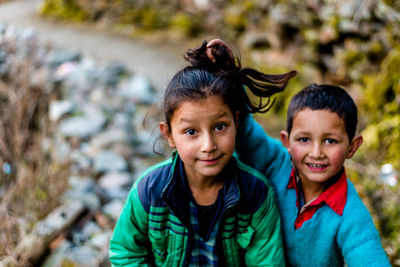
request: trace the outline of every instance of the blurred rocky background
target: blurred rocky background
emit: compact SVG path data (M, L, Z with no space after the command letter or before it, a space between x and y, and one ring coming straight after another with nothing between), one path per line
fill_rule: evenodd
M110 266L107 257L108 241L129 188L144 169L169 154L160 140L155 126L160 114L157 109L162 92L162 82L155 84L154 79L130 69L121 62L104 63L84 54L43 42L34 28L19 29L3 22L0 26L0 266ZM273 109L266 115L256 117L268 132L275 137L284 126L286 107L291 96L309 83L335 83L347 89L357 102L360 113L359 130L364 137L364 144L347 166L350 177L371 212L393 266L400 266L400 189L398 172L400 164L400 1L354 0L264 0L229 1L225 0L147 0L97 1L77 0L47 0L40 3L38 14L41 19L56 25L68 24L89 26L93 31L107 31L148 42L176 46L177 54L183 54L184 49L198 46L202 40L221 38L232 44L234 52L240 55L243 65L255 67L267 72L276 73L295 69L300 73L284 92L278 95ZM152 60L162 66L155 76L171 75L166 71L177 68L158 61L156 57ZM162 152L164 156L156 155L153 150ZM144 127L143 120L147 115L148 120Z

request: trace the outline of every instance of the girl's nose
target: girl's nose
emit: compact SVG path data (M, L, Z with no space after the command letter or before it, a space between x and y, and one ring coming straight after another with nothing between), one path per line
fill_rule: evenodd
M217 145L215 139L212 134L204 134L202 140L202 144L201 151L204 152L210 152L214 151L217 147Z

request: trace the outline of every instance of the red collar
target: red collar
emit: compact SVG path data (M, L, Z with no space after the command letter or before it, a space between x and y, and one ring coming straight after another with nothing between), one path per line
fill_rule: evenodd
M331 209L341 216L343 212L347 199L347 179L344 169L339 179L332 184L319 195L314 201L309 204L311 206L319 206L323 202L327 204ZM287 188L294 188L298 194L298 187L297 183L294 168L292 170ZM297 205L299 208L299 199L297 199Z

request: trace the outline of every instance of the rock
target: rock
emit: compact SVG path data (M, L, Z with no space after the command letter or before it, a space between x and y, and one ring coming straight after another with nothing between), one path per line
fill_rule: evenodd
M94 179L87 177L83 176L70 176L68 180L69 181L69 185L71 189L72 190L82 192L93 192L96 184L94 180Z
M89 137L99 132L103 127L106 122L106 119L103 114L98 108L94 107L89 107L84 110L84 115L75 117L68 118L64 120L60 123L59 128L62 134L67 137L78 137L84 139Z
M103 79L105 80L105 84L108 86L116 86L120 81L123 76L128 75L129 72L126 67L122 64L116 62L107 65L104 70L104 75Z
M100 209L101 205L101 201L98 195L92 192L79 191L70 189L62 197L63 201L77 200L81 201L86 208L91 211L95 211Z
M102 211L103 213L115 221L117 221L119 217L123 207L124 203L123 201L118 199L115 199L103 206Z
M141 103L148 104L152 103L155 99L155 95L151 87L149 80L145 77L139 75L135 75L125 83L123 83L119 89L119 95L120 95L129 99L133 101L133 103Z
M5 51L1 49L0 50L0 64L4 64L5 63L7 59L7 55L6 51Z
M87 247L75 247L68 250L64 258L61 263L61 266L69 266L90 267L98 267L100 264L100 260L97 251L91 248Z
M112 172L106 174L100 178L98 182L104 195L108 199L118 199L125 200L129 192L131 186L133 182L133 180L130 174L126 172Z
M22 41L26 44L24 45L25 49L26 55L30 55L34 50L37 47L35 47L37 44L37 33L35 29L31 27L29 27L24 29L23 28L21 35L21 41Z
M98 154L101 150L105 149L109 149L113 144L118 143L122 143L126 145L128 144L129 136L128 138L127 132L123 129L115 127L112 127L98 134L91 139L85 152L89 155L94 156Z
M103 232L97 233L90 238L87 245L93 248L98 249L102 251L108 251L109 246L109 242L111 238L112 232L108 231L109 232Z
M86 240L98 234L102 233L102 229L96 223L92 221L89 221L89 222L85 224L81 232L83 236Z
M67 62L79 62L81 58L81 54L77 52L70 51L64 50L55 50L57 51L52 51L51 55L48 60L49 60L49 64L53 67L51 68L55 68Z
M33 260L31 262L35 262L44 254L48 244L63 231L67 229L85 209L81 201L74 201L68 202L62 205L52 212L43 220L38 222L30 234L24 237L17 246L14 252L16 256L23 256Z
M64 242L48 256L46 258L41 266L42 267L50 267L61 266L61 262L62 262L65 256L69 249L71 249L72 245L72 243L66 240L64 240Z
M149 158L145 157L141 157L135 156L137 157L132 158L131 163L132 166L134 171L134 176L133 174L134 180L135 180L142 176L147 169L151 166L154 165L156 160L152 157Z
M56 101L54 100L50 102L49 112L49 116L52 121L56 121L60 119L63 115L70 114L74 109L74 105L71 101L67 100Z
M71 168L71 172L74 174L78 175L88 173L90 173L92 168L93 162L92 158L84 154L81 150L75 149L70 153L70 159L72 163ZM83 142L81 146L85 146L85 142L84 144ZM72 142L73 138L71 138Z
M133 180L130 173L126 172L109 172L104 175L98 180L98 184L103 188L105 189L115 187L129 187L133 184Z
M64 136L69 137L75 136L78 137L83 138L87 138L98 132L101 128L102 124L92 122L89 117L83 116L79 116L81 117L74 117L63 121L60 125L60 130Z
M94 162L94 168L97 173L107 172L118 171L125 171L129 168L128 167L126 160L121 156L112 151L108 150L103 150L95 157Z

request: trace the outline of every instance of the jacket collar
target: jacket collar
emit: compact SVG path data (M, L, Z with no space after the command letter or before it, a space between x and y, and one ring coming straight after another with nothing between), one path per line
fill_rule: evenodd
M175 152L173 155L173 163L172 165L168 183L164 188L162 192L162 198L167 205L177 217L187 224L189 223L190 213L189 201L192 198L190 189L188 185L183 161L180 159L179 154ZM224 185L222 189L223 199L222 212L227 209L236 205L240 199L240 192L237 183L236 171L237 167L236 160L233 156L221 173L224 178Z

